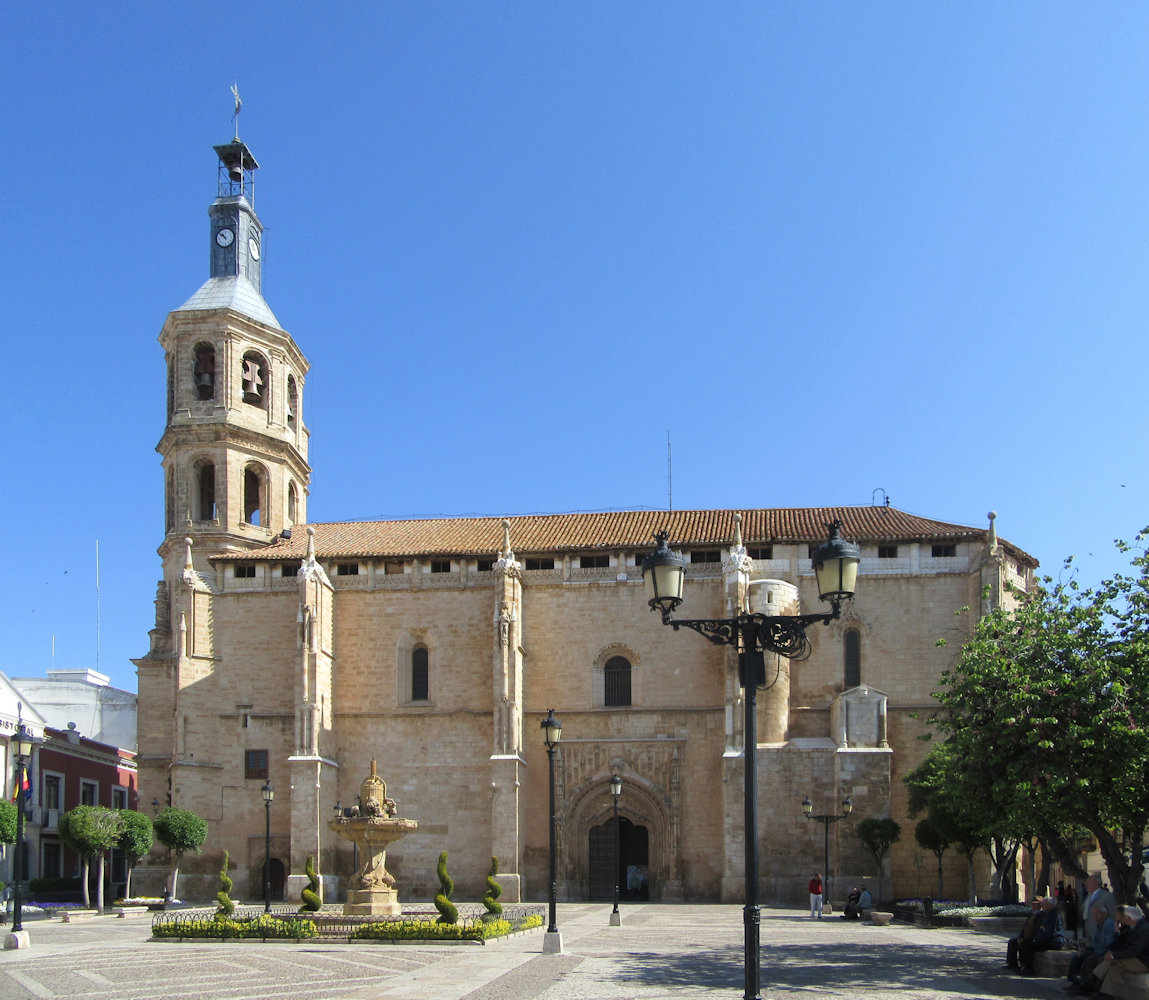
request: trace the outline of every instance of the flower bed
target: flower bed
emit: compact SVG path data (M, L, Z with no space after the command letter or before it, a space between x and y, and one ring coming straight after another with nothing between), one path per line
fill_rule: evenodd
M290 940L297 941L318 937L319 933L314 921L300 918L280 918L264 914L253 918L221 918L188 912L159 914L153 919L152 934L154 938L170 940L201 939L231 939Z

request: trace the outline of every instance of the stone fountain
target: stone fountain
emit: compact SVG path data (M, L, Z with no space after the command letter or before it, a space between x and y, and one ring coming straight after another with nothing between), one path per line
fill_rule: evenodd
M386 784L377 772L377 761L372 759L370 774L361 785L358 805L345 814L329 822L329 828L343 838L357 845L364 862L353 877L343 913L362 915L401 915L402 910L393 876L385 868L387 846L419 828L417 821L395 817L396 803L386 795Z

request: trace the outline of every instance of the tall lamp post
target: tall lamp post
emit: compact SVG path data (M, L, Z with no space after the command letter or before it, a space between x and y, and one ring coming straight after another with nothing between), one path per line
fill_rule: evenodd
M549 924L544 938L543 953L562 953L562 939L557 927L557 886L556 863L557 844L556 831L556 801L554 756L561 737L561 723L554 715L553 709L549 709L547 718L541 722L549 764L549 870L550 878L549 901Z
M812 648L804 630L810 625L839 619L842 601L853 597L860 555L858 547L840 536L841 522L836 520L827 526L829 537L811 556L820 598L831 603L831 612L797 616L773 616L760 613L743 612L733 617L692 620L673 619L672 614L681 603L687 560L670 550L667 532L656 532L657 550L643 561L642 569L650 608L660 611L663 623L677 630L684 626L698 632L714 644L735 646L739 656L739 679L744 691L744 737L745 889L744 932L745 1000L760 1000L760 909L758 901L758 877L756 689L765 685L765 652L772 652L798 661L809 656Z
M842 804L842 812L833 814L813 814L813 804L807 795L802 804L803 811L808 821L809 820L824 824L824 870L826 878L826 896L830 896L831 880L829 866L829 848L828 833L830 825L848 817L852 811L852 801L848 795Z
M614 873L613 906L609 926L621 926L621 920L619 908L619 877L620 855L620 840L618 806L619 797L622 790L622 780L620 775L615 774L611 777L610 786L613 804L614 832L614 850L613 869Z
M265 806L265 857L263 874L265 903L265 912L270 914L271 904L270 861L270 807L274 797L274 791L269 778L262 787L261 791Z
M16 731L10 739L10 747L16 759L15 788L17 809L16 838L14 846L13 875L14 882L13 903L13 921L11 932L5 939L5 949L17 949L30 946L28 936L22 925L22 884L25 877L24 821L25 817L25 790L29 788L26 772L36 742L23 722L19 721Z

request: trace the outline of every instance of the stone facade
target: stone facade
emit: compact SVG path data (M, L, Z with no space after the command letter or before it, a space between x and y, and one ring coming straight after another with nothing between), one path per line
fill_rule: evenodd
M436 861L447 849L459 899L479 899L492 855L498 856L506 900L545 898L548 879L548 763L539 727L551 708L564 726L556 762L559 896L567 900L607 897L616 878L630 892L661 900L739 900L743 890L743 744L737 656L698 635L665 627L646 605L640 566L661 527L690 556L684 617L726 617L744 609L783 614L821 612L808 556L833 518L863 550L857 595L836 622L811 627L812 655L800 663L769 656L757 719L761 897L799 901L828 844L831 870L839 881L874 875L853 830L857 819L893 815L904 827L885 879L890 894L912 894L920 877L901 777L921 759L932 690L954 654L934 641L952 633L955 609L1003 599L1005 580L1027 585L1036 563L994 532L916 517L887 506L798 510L679 511L307 525L304 502L309 484L302 396L307 362L264 304L248 317L236 308L258 291L250 288L214 308L204 290L170 316L160 337L169 361L169 418L161 443L169 516L151 645L138 666L140 795L192 809L210 822L205 853L183 861L184 893L210 897L224 849L237 861L236 896L258 898L264 852L262 783L273 783L271 854L288 894L297 896L307 855L317 855L330 892L341 892L353 870L351 846L329 829L335 804L351 805L367 762L375 758L402 815L419 827L388 850L388 864L404 900L429 899L437 889ZM828 827L806 821L800 804L807 794L822 813L852 795L853 817ZM216 402L196 399L196 357L213 352ZM610 777L620 774L621 865L614 866ZM245 399L252 352L268 359L258 399ZM216 469L211 505L203 500L205 460Z

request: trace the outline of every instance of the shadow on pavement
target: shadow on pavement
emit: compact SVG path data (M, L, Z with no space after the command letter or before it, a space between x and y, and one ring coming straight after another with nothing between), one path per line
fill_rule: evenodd
M1062 995L1063 980L1023 978L1000 970L983 952L968 953L954 947L933 947L914 944L883 943L879 948L821 942L806 944L763 945L760 974L764 994L771 987L797 991L810 990L846 996L853 992L875 992L917 990L967 997L995 997L1045 998ZM740 947L694 949L673 956L665 953L631 953L619 959L616 981L671 987L740 988L744 982L743 954Z

